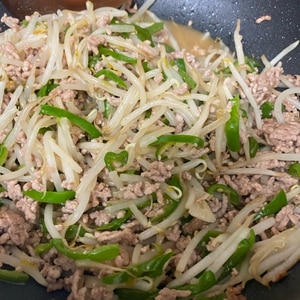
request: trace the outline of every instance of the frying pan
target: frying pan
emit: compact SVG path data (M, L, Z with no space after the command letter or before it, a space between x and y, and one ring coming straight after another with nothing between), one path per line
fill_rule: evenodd
M234 49L233 34L237 18L241 20L241 33L243 37L244 50L247 55L259 58L262 54L266 55L268 59L272 59L277 54L284 48L296 40L300 39L300 0L243 0L241 1L235 0L157 0L151 10L164 20L172 20L182 24L186 24L191 20L194 28L203 32L210 32L212 38L221 38L230 49ZM267 299L278 300L286 299L289 300L300 300L300 262L287 273L289 275L276 284L271 284L270 288L265 287L254 281L247 282L244 294L248 300L263 300ZM7 300L25 299L34 300L63 300L67 298L67 293L63 291L48 293L43 288L32 280L25 285L13 285L0 282L0 299ZM299 47L282 60L285 72L293 74L300 74L300 49ZM255 20L263 15L267 15L271 16L271 21L265 21L257 25ZM5 12L9 13L0 1L0 12L1 16ZM139 6L145 1L137 0L135 1Z

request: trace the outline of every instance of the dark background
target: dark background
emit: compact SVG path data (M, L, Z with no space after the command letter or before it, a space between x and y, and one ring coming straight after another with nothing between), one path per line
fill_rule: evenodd
M271 60L275 56L284 48L300 38L300 0L197 0L157 0L151 9L154 12L160 17L167 20L173 20L182 24L186 24L191 20L193 23L193 27L203 32L209 32L213 38L220 37L229 48L234 49L233 34L235 28L236 20L241 18L241 33L243 36L243 41L245 53L250 56L259 57L264 54ZM297 264L281 282L271 285L271 289L265 287L253 281L247 283L245 291L248 300L263 300L267 299L276 300L300 300L300 264ZM45 289L31 280L29 284L25 285L13 285L0 282L0 300L16 300L20 299L37 300L64 300L67 296L67 292L46 293ZM300 46L283 59L285 73L300 74ZM264 15L270 15L273 20L263 22L259 25L255 23L255 19ZM0 1L0 15L7 12ZM139 5L145 1L136 1Z

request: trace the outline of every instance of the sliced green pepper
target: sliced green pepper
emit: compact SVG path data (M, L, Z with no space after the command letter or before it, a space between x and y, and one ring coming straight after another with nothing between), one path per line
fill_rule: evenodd
M300 177L300 163L292 163L289 167L288 173L292 176L296 177Z
M250 137L248 138L249 144L249 150L250 158L256 157L255 156L259 148L259 144L258 143L254 137Z
M36 254L40 255L44 253L49 251L49 250L53 248L53 244L50 242L48 243L40 243L40 244L36 246L34 250Z
M257 68L261 67L260 66L260 64L258 60L253 57L245 56L245 62L250 68L250 73L252 73L256 72Z
M153 223L159 222L163 220L169 216L177 207L179 203L179 201L171 198L165 194L164 197L166 201L165 205L164 203L163 211L162 213L155 216L150 219L150 222Z
M119 272L107 275L102 278L103 283L108 284L120 284L125 283L132 279L142 276L147 276L151 278L155 278L163 274L163 268L166 263L171 257L173 254L173 252L169 252L162 255L157 256L149 260L127 268L127 270L123 272Z
M225 263L223 267L224 267L222 272L218 279L218 281L222 280L223 279L231 273L233 268L234 268L241 264L245 258L247 254L251 249L255 242L255 234L252 228L250 231L250 237L242 240L239 243L236 250L229 258Z
M171 134L169 135L163 135L158 137L156 141L155 141L148 145L151 146L155 146L153 147L160 146L170 143L187 143L194 144L200 147L204 147L204 143L203 139L202 139L197 136L190 135L176 134Z
M58 192L54 191L50 191L42 192L32 189L23 192L24 195L29 197L39 202L46 203L59 204L63 204L68 200L72 200L74 199L76 194L75 191L71 190L60 191Z
M104 161L109 172L113 171L118 167L122 166L126 164L128 159L128 151L124 150L119 153L111 152L107 152L104 157Z
M190 135L169 134L167 135L163 135L158 137L156 141L152 142L149 146L157 147L157 149L155 153L156 157L160 160L166 158L162 156L163 152L170 147L175 143L187 143L194 144L200 147L204 147L204 140L196 136Z
M5 162L8 156L9 151L8 150L6 146L2 143L0 145L0 166L2 166Z
M152 35L159 32L164 29L164 22L156 22L151 25L147 27L146 28L148 32Z
M107 69L102 69L98 71L97 71L94 76L96 77L100 77L102 75L110 80L114 81L115 83L121 87L126 88L127 88L125 81L112 71Z
M228 197L229 201L235 206L239 205L239 196L237 192L232 188L228 186L221 184L214 184L210 186L209 186L206 191L210 194L219 193L225 193Z
M254 221L256 221L263 217L271 215L276 213L282 209L280 208L282 208L287 205L287 199L285 191L282 188L275 197L266 205L257 213L253 220Z
M41 87L40 90L37 91L37 96L39 97L43 97L49 95L50 92L54 89L60 85L53 82L55 81L52 79L48 81L47 84Z
M237 152L240 150L241 146L239 132L239 122L240 118L239 114L240 108L240 100L238 95L235 96L235 97L230 100L228 100L232 102L232 106L230 114L230 119L226 122L225 127L225 131L227 142L227 146L230 151Z
M41 114L53 116L59 118L65 117L66 118L72 123L88 133L92 139L102 136L101 132L92 124L88 121L83 118L76 115L64 109L59 108L48 105L41 105Z
M262 115L262 118L272 118L273 114L274 106L274 104L268 101L267 101L263 103L260 107Z
M104 224L95 228L97 229L95 230L99 231L110 230L112 231L117 230L132 216L132 212L129 210L127 210L124 216L120 218L116 218L107 224Z
M136 32L138 38L142 41L150 41L152 48L154 45L152 38L152 34L147 28L143 28L135 24L134 25Z
M90 260L94 261L101 262L114 259L115 258L119 255L119 245L117 244L102 245L90 250L78 250L69 248L68 246L64 244L63 240L59 238L54 238L53 240L52 238L52 243L53 247L55 247L57 251L66 256L72 259L77 260Z
M136 64L137 63L137 59L133 58L134 57L127 56L119 52L114 51L105 47L101 45L98 48L100 54L107 56L110 56L116 59L117 60L132 64Z
M13 270L8 270L0 268L0 280L5 282L14 283L26 283L29 279L29 275L21 271Z
M207 290L213 286L217 283L217 280L215 275L212 271L208 270L205 270L201 275L199 278L198 283L194 284L189 284L178 287L176 287L176 289L183 290L187 290L191 291L192 295L194 295L198 294Z
M179 58L175 60L175 62L178 68L178 72L182 79L188 86L190 89L194 89L197 85L197 84L191 76L187 73L184 59L183 58Z
M76 224L72 224L74 225L69 226L65 234L65 238L68 240L72 240L76 238L77 235L81 237L87 232L83 227Z

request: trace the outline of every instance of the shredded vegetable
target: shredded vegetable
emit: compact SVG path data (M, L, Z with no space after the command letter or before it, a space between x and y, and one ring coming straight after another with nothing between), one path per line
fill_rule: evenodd
M245 55L240 30L243 25L238 19L233 38L235 47L232 52L219 40L205 47L180 48L176 34L172 34L171 23L164 22L148 10L154 0L146 0L141 8L94 8L90 1L82 12L60 10L55 14L27 16L24 22L5 16L1 19L9 28L0 34L0 217L0 264L4 266L0 271L0 280L24 283L30 277L51 291L65 287L72 299L99 297L105 299L229 299L231 291L242 290L253 279L267 286L284 274L300 259L299 219L300 165L299 77L285 74L280 59L291 54L299 42L289 45L272 60L264 56L258 61Z

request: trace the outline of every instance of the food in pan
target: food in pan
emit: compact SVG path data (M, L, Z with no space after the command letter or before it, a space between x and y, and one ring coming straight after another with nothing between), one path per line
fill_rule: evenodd
M235 49L234 54L219 41L205 50L198 46L190 51L180 47L164 23L147 10L153 1L147 1L140 9L94 8L89 1L85 12L59 11L55 14L41 15L35 13L21 21L5 15L2 19L10 28L0 34L0 107L0 164L1 197L0 220L0 279L24 283L30 276L50 292L64 288L70 292L69 299L170 299L231 299L234 295L239 297L247 281L254 279L265 285L280 280L299 259L300 250L300 188L299 183L300 169L299 76L286 75L280 61L299 44L288 45L271 61L263 56L259 62L244 54L239 20L234 33Z

